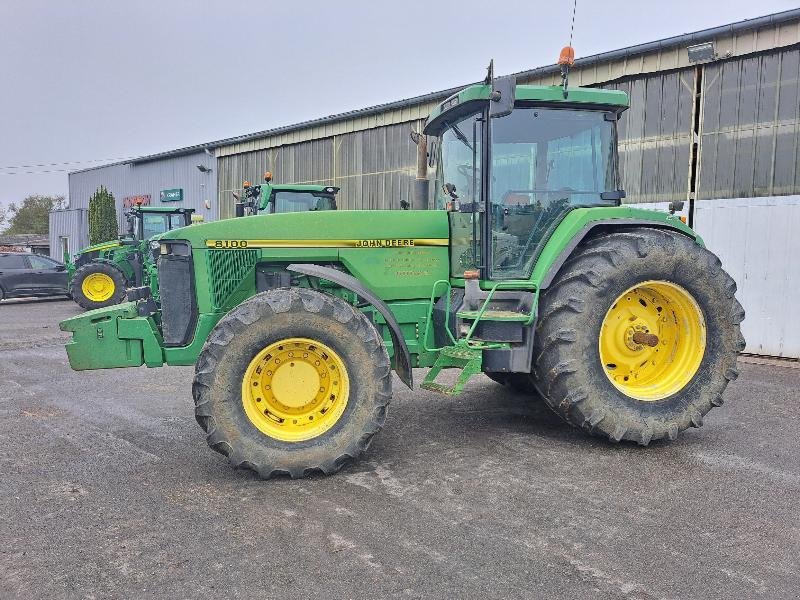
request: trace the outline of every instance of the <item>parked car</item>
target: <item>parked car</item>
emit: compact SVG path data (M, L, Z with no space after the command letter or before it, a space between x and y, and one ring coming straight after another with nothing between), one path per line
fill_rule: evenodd
M13 252L0 252L0 300L7 298L33 296L47 296L68 295L68 276L65 265L48 257L31 253Z

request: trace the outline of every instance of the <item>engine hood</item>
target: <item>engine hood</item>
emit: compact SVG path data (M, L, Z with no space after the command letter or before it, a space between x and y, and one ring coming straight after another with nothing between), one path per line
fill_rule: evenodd
M243 248L264 246L299 247L313 245L348 246L373 245L381 247L416 245L414 240L419 240L422 245L440 245L448 239L448 217L445 211L424 210L418 211L390 210L369 211L316 211L250 216L199 224L168 232L160 236L161 240L186 240L195 248ZM426 244L432 240L439 242Z

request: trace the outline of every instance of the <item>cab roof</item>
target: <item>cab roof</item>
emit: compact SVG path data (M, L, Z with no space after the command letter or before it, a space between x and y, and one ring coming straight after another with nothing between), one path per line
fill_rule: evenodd
M589 105L621 112L629 106L628 96L624 91L595 88L569 87L567 97L565 99L562 86L515 85L515 102L539 102L563 106ZM427 119L424 132L434 136L441 128L442 123L440 117L457 107L464 107L460 110L451 111L458 119L469 114L481 104L489 101L494 86L486 84L474 84L463 89L449 97L433 109Z

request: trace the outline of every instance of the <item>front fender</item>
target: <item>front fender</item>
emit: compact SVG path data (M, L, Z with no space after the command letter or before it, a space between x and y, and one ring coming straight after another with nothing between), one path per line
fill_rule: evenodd
M383 316L390 331L394 352L395 370L398 376L409 388L413 389L413 376L409 351L399 325L390 309L380 298L367 288L356 278L339 270L314 264L289 264L287 270L331 281L353 292L373 306Z

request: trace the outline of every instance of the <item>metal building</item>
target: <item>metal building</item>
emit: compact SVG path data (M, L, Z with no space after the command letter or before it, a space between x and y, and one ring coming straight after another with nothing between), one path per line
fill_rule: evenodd
M66 255L70 256L88 244L88 211L85 207L76 209L67 209L51 211L49 215L49 252L51 257L57 260L64 260Z
M114 195L117 207L117 217L121 232L125 226L123 215L126 208L136 203L155 206L169 206L193 208L205 220L218 219L216 160L212 151L213 146L198 146L147 156L131 160L69 173L69 209L50 212L50 256L61 259L65 250L72 253L88 245L88 200L102 184Z

